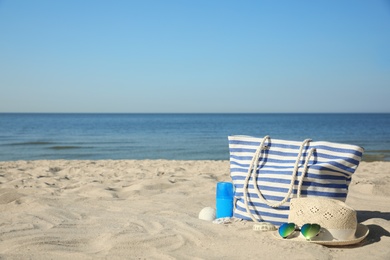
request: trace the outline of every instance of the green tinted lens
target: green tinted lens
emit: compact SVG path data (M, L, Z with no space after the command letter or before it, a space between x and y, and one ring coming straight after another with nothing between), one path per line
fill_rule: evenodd
M320 225L316 224L306 224L301 227L301 232L304 237L309 240L310 239L318 235L320 231L321 227Z
M290 235L295 231L296 227L297 226L293 223L285 223L281 225L278 230L280 236L284 238L288 237Z

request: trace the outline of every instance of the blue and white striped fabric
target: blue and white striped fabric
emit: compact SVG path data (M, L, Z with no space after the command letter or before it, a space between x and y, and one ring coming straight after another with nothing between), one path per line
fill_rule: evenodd
M363 153L363 148L353 145L335 143L319 141L312 141L304 142L280 140L268 138L259 138L248 136L229 136L230 164L231 177L235 188L235 202L234 217L249 220L270 222L277 226L288 221L290 199L300 194L300 197L325 197L345 201L348 193L348 187L351 181L351 177L360 163ZM292 194L287 197L290 188ZM250 171L250 166L257 170ZM298 170L294 174L294 166ZM263 143L263 149L258 148ZM307 167L304 173L305 163ZM301 181L302 173L304 177ZM280 204L285 199L285 203Z

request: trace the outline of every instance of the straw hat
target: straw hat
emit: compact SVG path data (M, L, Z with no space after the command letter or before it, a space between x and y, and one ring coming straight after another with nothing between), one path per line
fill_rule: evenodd
M290 200L290 209L288 221L290 223L294 223L300 227L306 223L319 224L321 227L321 232L315 237L308 241L297 231L293 236L288 238L287 240L304 241L326 245L333 246L352 245L360 242L369 234L369 229L364 225L357 223L356 211L341 201L332 199L315 197L311 197L307 198L295 198Z

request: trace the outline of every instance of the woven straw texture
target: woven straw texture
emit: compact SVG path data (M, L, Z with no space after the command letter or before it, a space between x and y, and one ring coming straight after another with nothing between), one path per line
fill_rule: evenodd
M342 202L337 200L331 199L311 197L312 198L298 198L290 200L290 212L288 221L296 224L300 226L306 223L315 223L320 225L325 228L330 229L355 229L357 225L357 220L356 211Z

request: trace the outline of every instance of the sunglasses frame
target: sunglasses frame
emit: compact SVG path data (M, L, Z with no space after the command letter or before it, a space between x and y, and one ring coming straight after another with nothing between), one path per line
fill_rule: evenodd
M290 236L296 232L298 231L307 239L305 240L310 240L320 234L322 230L322 228L319 224L313 223L307 223L301 226L301 228L300 228L294 223L284 223L278 228L278 232L280 236L284 239L288 238ZM288 234L286 236L282 236L280 229L283 228L287 225L292 225L292 224L294 225L294 229ZM309 228L313 226L314 226L319 229L318 230L315 234L315 235L308 236L308 234L304 234L302 231L302 230L306 230L306 228ZM306 226L310 225L310 227L308 227Z

